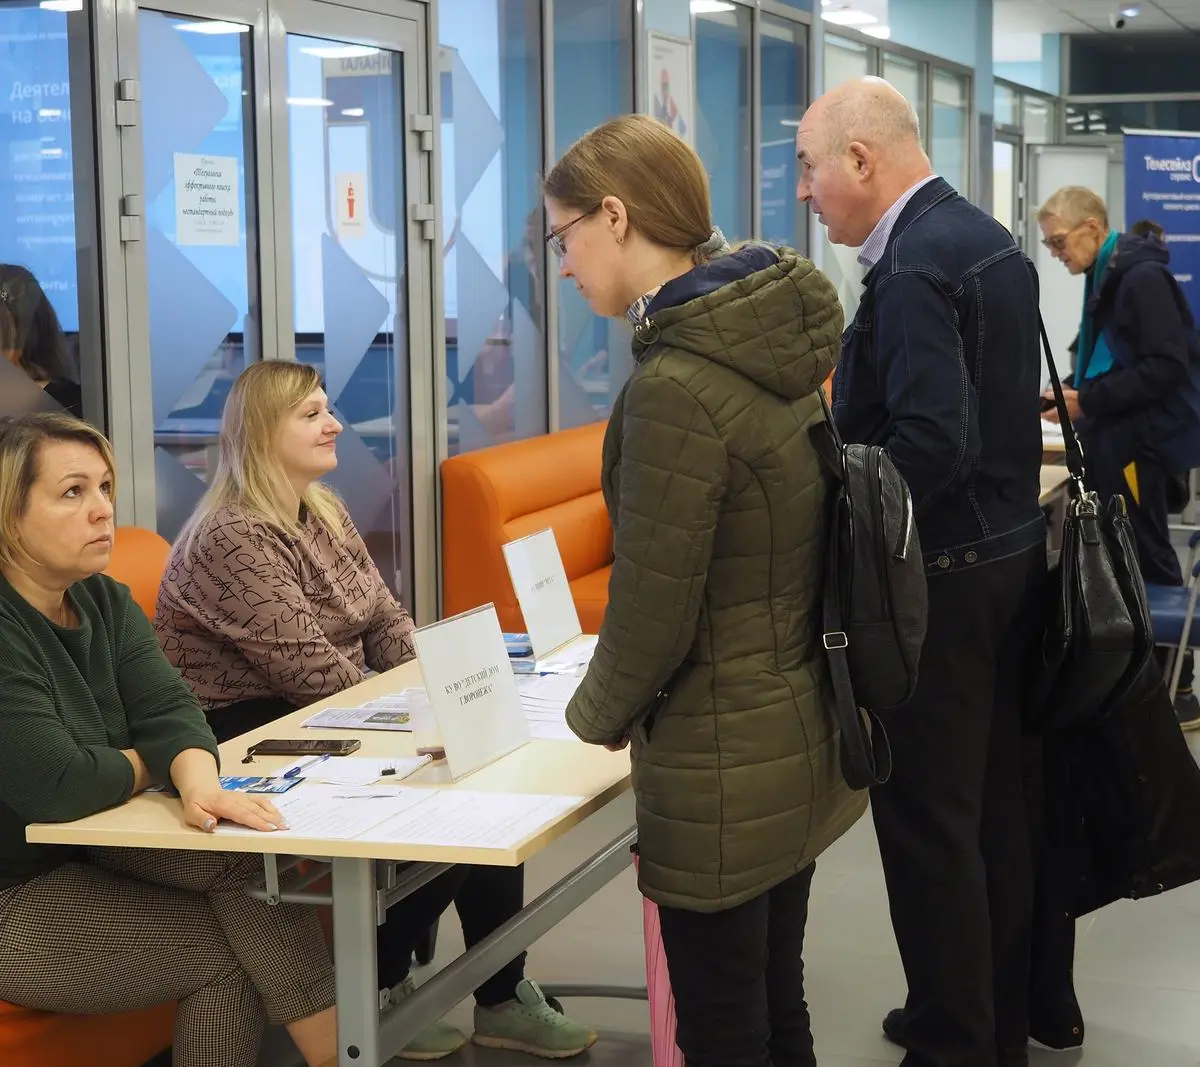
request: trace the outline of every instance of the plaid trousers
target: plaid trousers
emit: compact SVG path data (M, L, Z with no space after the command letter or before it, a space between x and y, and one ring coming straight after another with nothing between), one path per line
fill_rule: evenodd
M175 1067L255 1067L265 1021L283 1025L315 1014L335 1004L334 971L314 909L298 905L270 906L245 894L243 884L261 870L261 859L255 855L113 848L86 850L86 861L70 862L23 884L0 891L0 998L29 1008L76 1014L116 1013L178 1000L173 1052Z

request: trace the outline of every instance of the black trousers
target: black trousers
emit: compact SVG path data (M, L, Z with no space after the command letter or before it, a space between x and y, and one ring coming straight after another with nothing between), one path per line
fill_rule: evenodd
M1047 566L1043 546L1006 559L929 577L928 631L916 691L911 703L884 716L895 758L892 780L872 792L872 808L887 885L892 920L908 984L903 1067L996 1067L998 1054L1023 1052L1028 1038L1028 986L1033 875L1022 773L1021 701L1028 658L1041 616Z
M453 868L422 887L389 910L386 922L377 929L379 988L388 990L402 982L409 972L414 951L428 929L454 900L467 948L474 946L524 907L524 867L511 868L462 866ZM239 702L208 713L208 718L219 743L266 725L297 709L288 701L277 698L257 698ZM513 999L516 986L524 977L525 953L521 953L476 990L476 1001L483 1006L492 1007Z
M802 951L814 865L804 870L755 899L734 908L710 914L660 907L661 931L675 1003L678 1047L683 1051L687 1067L816 1067L810 1020L804 993Z

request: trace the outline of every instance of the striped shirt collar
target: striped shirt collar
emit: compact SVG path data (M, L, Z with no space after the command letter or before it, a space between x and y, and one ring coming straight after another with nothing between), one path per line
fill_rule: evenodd
M913 185L897 199L882 216L869 236L859 250L858 261L861 265L869 269L874 267L882 257L894 226L900 215L914 195L924 186L935 179L938 175L930 175Z

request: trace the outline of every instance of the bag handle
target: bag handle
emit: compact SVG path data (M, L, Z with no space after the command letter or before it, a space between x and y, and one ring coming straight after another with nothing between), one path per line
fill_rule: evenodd
M1051 381L1063 436L1066 456L1066 464L1071 476L1072 495L1078 499L1085 494L1084 479L1085 466L1083 452L1071 420L1044 321L1039 311L1038 322L1041 341Z

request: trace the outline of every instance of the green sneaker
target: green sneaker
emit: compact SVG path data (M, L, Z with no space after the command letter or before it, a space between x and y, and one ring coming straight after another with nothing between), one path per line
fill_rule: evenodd
M437 1021L429 1026L400 1051L399 1058L404 1060L425 1062L439 1060L455 1053L466 1045L468 1039L460 1030L442 1021ZM392 989L392 999L395 1004L412 995L417 988L410 975L399 985Z
M516 999L493 1008L475 1007L473 1043L484 1047L518 1051L547 1059L564 1059L581 1054L596 1042L597 1034L590 1028L571 1019L549 1003L536 983L530 980L522 980L516 988Z

